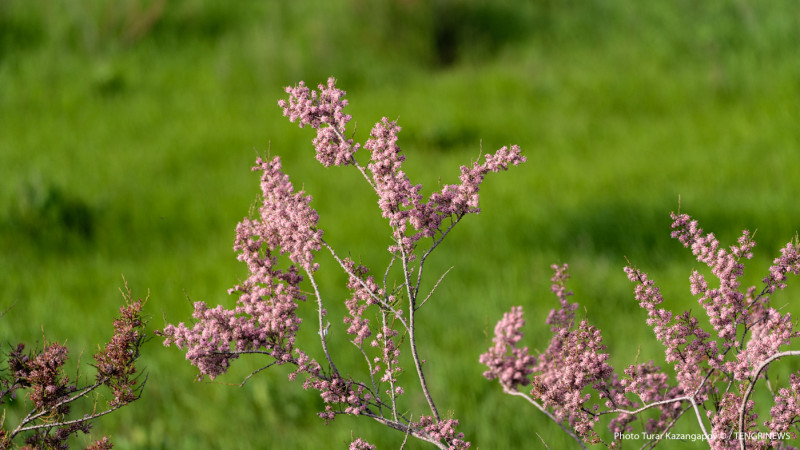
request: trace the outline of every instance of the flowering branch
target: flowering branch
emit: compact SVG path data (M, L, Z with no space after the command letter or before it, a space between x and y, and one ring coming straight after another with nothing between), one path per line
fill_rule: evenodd
M277 156L268 162L259 158L254 169L261 171L262 203L256 218L245 218L237 227L234 249L248 266L249 278L229 292L240 294L233 310L196 301L192 324L167 325L159 334L165 338L165 345L175 345L186 352L186 358L199 369L200 377L214 378L226 372L232 360L245 353L259 353L275 359L269 364L294 366L289 378L305 375L304 388L318 390L326 408L318 415L328 422L340 414L364 415L404 434L404 442L410 436L449 449L462 449L471 446L455 428L459 421L441 417L425 376L417 337L418 313L441 282L444 274L424 300L418 299L425 260L464 216L480 212L478 191L486 173L504 171L525 161L518 146L506 147L484 157L484 161L461 167L460 185L447 185L424 200L420 184L413 185L401 166L405 159L397 144L400 126L384 118L374 126L363 146L348 138L347 127L352 117L344 112L347 102L332 78L313 91L303 83L285 89L290 98L278 102L288 120L317 130L313 141L317 160L325 166L355 166L376 194L378 209L390 228L389 260L380 287L369 273L369 269L346 258L340 258L332 246L322 238L317 212L310 208L311 197L300 191L296 193ZM366 363L370 379L361 381L348 374L348 368L334 366L332 353L341 349L328 348L328 335L339 331L324 322L325 310L321 288L313 275L319 268L314 256L325 246L347 276L351 296L345 303L347 314L343 319L350 340ZM307 278L317 302L318 333L327 368L322 366L304 350L296 347L295 336L302 322L297 308L306 298L300 286ZM432 416L419 414L416 421L399 412L405 391L397 376L403 370L398 357L407 337L420 389ZM403 269L393 291L387 289L391 266L398 260ZM377 309L380 323L373 323L365 316L368 309ZM351 449L374 448L359 438L351 443ZM418 241L431 237L432 244L425 252L417 248ZM367 163L357 161L362 148L370 154ZM278 262L280 254L288 257L288 268Z
M26 397L33 406L12 431L0 430L0 448L10 448L16 438L24 436L26 444L32 448L66 448L69 437L80 432L89 433L93 421L135 401L141 397L146 378L140 381L135 363L145 339L144 329L146 324L140 313L145 300L139 299L134 301L129 290L122 293L127 302L120 310L120 315L114 322L114 333L111 341L94 355L96 374L94 383L79 388L62 372L68 358L68 349L59 343L45 344L41 350L25 353L25 344L19 344L8 354L9 376L0 380L2 388L0 402L5 403L8 398L14 398L20 389L27 391ZM104 410L84 415L76 419L69 419L73 404L77 401L88 396L103 386L109 388L113 396ZM101 449L112 448L107 436L94 443L90 448Z
M547 320L554 335L546 351L538 355L531 355L527 347L519 348L524 323L521 307L515 307L497 324L493 347L479 358L489 368L483 375L489 379L498 379L505 392L518 395L520 387L531 385L530 402L584 442L599 443L614 447L633 430L631 423L643 412L657 407L661 412L660 418L643 420L645 435L653 446L658 444L683 413L692 409L703 436L713 449L779 446L784 439L798 437L789 427L800 422L800 372L792 376L789 388L780 389L771 412L772 419L758 426L751 396L757 381L766 371L770 363L785 356L800 356L800 350L780 350L800 337L800 331L796 331L790 314L782 314L769 305L771 295L784 288L787 273L800 274L800 243L796 240L786 245L771 267L758 296L754 285L742 291L739 280L745 271L742 260L751 258L755 243L746 229L735 245L723 250L713 234L704 235L698 224L687 215L672 214L672 237L677 239L705 264L719 281L718 287L711 287L702 274L695 270L690 277L690 290L705 311L715 335L705 330L689 310L677 316L660 306L663 301L659 290L644 272L630 266L624 270L635 285L635 297L648 316L646 321L665 350L666 361L675 367L675 384L669 382L670 377L652 362L630 365L620 377L607 362L608 356L599 331L583 320L579 322L575 317L576 303L569 303L566 289L567 265L555 266L552 289L562 306L552 310ZM601 416L612 416L608 426L615 440L609 445L600 438L595 426ZM704 409L711 426L710 433L700 412Z
M746 411L745 406L747 403L755 385L755 381L759 378L761 372L765 370L771 362L786 356L800 356L800 351L785 351L773 355L765 360L755 369L753 377L747 387L739 412L739 438L740 448L743 450L746 448L745 432L746 426ZM789 421L792 422L797 419L794 418Z

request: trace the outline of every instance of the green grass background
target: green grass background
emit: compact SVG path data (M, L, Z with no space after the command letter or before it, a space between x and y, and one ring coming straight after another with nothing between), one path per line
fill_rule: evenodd
M474 448L544 448L539 436L553 449L571 445L556 425L482 377L478 356L490 343L493 325L513 305L523 305L528 318L526 345L542 351L550 338L543 318L556 303L549 291L550 263L571 263L572 288L585 316L601 329L618 372L636 359L664 360L622 270L627 258L658 281L670 309L702 312L688 292L688 275L698 264L669 234L669 212L681 208L729 245L744 228L757 231L756 257L746 266L745 283L758 284L778 249L800 229L800 9L793 0L636 2L623 0L297 1L143 0L105 1L0 0L0 308L10 308L0 327L2 343L64 341L85 361L111 333L111 320L121 303L122 274L136 295L146 296L152 329L190 319L190 299L232 305L226 290L247 274L231 250L235 226L258 197L258 177L249 170L257 154L280 155L295 184L312 194L328 242L381 271L386 261L387 229L358 172L344 168L324 169L313 160L312 132L289 123L276 105L285 87L303 80L313 86L333 75L347 92L360 141L383 115L399 121L408 175L431 193L439 183L457 183L458 166L504 145L520 144L529 162L504 174L489 176L482 191L482 213L461 223L429 262L428 287L450 266L455 266L419 319L421 351L439 408L457 418ZM109 434L118 448L345 448L351 436L361 436L382 448L398 448L403 436L362 418L344 417L325 427L314 413L322 408L320 397L286 381L286 368L271 368L240 388L233 386L260 363L256 358L239 360L229 375L213 383L194 381L196 372L176 349L163 349L156 338L146 346L140 364L150 373L142 400L96 423L95 434ZM320 275L334 325L339 325L344 278L324 255ZM307 322L301 339L313 341L314 307L310 302L300 308ZM791 287L775 301L796 314L798 289ZM358 371L358 358L347 346L336 359ZM8 404L7 426L20 416L22 401ZM406 398L412 411L425 411L417 391ZM781 362L783 374L800 368L797 360ZM687 416L679 430L697 431Z

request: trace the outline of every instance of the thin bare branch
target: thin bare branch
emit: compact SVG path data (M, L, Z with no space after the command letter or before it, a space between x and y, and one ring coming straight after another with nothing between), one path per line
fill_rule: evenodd
M424 374L416 346L415 326L416 296L416 289L413 293L410 284L408 266L408 257L402 244L400 243L399 247L401 251L401 259L403 266L403 272L406 284L409 301L409 317L408 324L409 340L412 356L420 383L422 389L429 406L436 421L440 421L440 416L429 390ZM421 267L422 261L419 262Z
M689 405L680 412L676 416L665 428L662 432L657 435L656 437L647 443L640 447L640 450L646 448L654 448L658 443L663 436L665 436L668 431L673 428L679 418L687 411L693 407Z
M454 267L455 266L452 266L446 270L435 284L424 300L417 306L417 309L421 308L428 300L432 295L444 278Z
M423 267L425 262L427 258L432 252L444 239L447 235L454 227L464 216L460 215L453 219L451 217L451 222L447 229L443 231L441 236L437 239L434 239L434 241L430 248L424 253L421 255L418 268L417 275L416 284L414 290L415 297L418 294L420 287L423 271Z
M446 450L448 446L429 436L418 431L414 430L412 426L404 424L400 422L387 419L368 412L364 414L364 415L373 419L391 428L413 436L416 438L433 444L442 450Z
M387 366L386 369L388 376L390 387L390 392L392 411L393 417L396 422L398 420L395 385L394 382L394 377L391 372L392 370L391 360L387 354L387 359L385 362ZM382 326L385 331L386 328L386 311L381 309L381 314ZM388 347L388 340L390 339L387 334L388 333L383 332L384 342L384 348Z
M23 426L49 414L53 411L64 405L83 397L103 384L102 379L93 384L78 390L78 394L67 398L37 413L35 410L30 411L15 430L11 434L11 438L20 432L27 430Z
M786 356L800 356L800 351L795 350L777 353L761 362L754 372L754 374L749 383L746 391L742 399L739 412L739 441L741 450L745 450L746 448L745 420L746 412L746 407L748 400L761 373L771 362Z
M36 420L54 411L61 406L72 402L86 395L103 384L103 381L99 381L80 390L80 393L62 401L45 410L35 415L26 417L14 431L10 435L11 438L22 432L45 428L60 427L78 423L87 422L108 414L128 404L141 398L143 388L148 378L145 375L145 379L139 386L137 396L128 402L123 402L104 411L99 413L95 413L78 419L67 421L28 426L23 426Z
M322 302L322 298L312 272L306 269L306 272L312 285L317 300L318 308L318 318L319 324L318 333L320 337L321 344L327 360L333 372L338 375L338 371L330 355L327 344L327 329L325 328L323 323L324 319L324 313L323 315L324 308Z
M387 281L389 273L392 267L395 260L396 260L396 256L392 253L392 257L389 262L386 268L383 279L383 286L384 292L388 292Z
M537 432L536 434L537 438L538 436L544 446L549 450L550 450L550 448L546 442L541 435Z
M274 361L264 366L255 370L245 377L239 385L239 387L243 387L247 382L248 380L258 373L276 364L277 362L278 361Z
M559 421L545 408L529 396L519 391L507 389L504 385L504 392L511 395L518 396L523 398L533 405L553 421L564 431L577 442L580 447L585 450L587 449L582 440L571 430L566 427Z

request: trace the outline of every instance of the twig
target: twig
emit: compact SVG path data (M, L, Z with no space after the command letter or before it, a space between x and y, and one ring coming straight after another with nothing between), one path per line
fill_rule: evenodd
M385 271L383 279L383 286L384 292L388 292L387 284L387 280L390 270L393 265L393 264L396 259L396 257L393 253L392 257L389 262Z
M454 227L464 216L460 215L453 219L451 217L451 222L447 229L443 231L439 239L435 239L433 243L429 249L420 257L420 260L417 275L416 285L414 289L415 296L418 294L422 277L424 264L427 258L432 252L444 239L447 235Z
M328 349L326 336L327 334L323 324L323 308L321 295L315 280L311 271L307 269L305 270L308 275L317 299L318 307L318 314L319 326L318 333L320 337L322 347L328 362L333 372L338 375L338 371L331 357Z
M587 450L587 448L584 444L582 440L571 430L566 427L559 421L550 412L537 402L533 399L527 395L519 391L509 389L503 386L504 392L508 394L518 396L523 398L533 405L548 417L552 420L564 431L578 443L582 449Z
M239 387L243 387L249 379L253 377L256 374L276 364L277 362L278 361L274 361L271 363L267 364L267 365L255 370L245 377L239 385Z
M386 360L386 370L390 387L390 393L393 418L396 422L398 419L397 412L395 387L393 374L391 373L392 369L391 359L387 353L383 353ZM381 317L383 330L382 331L384 339L384 349L387 348L389 340L390 339L385 331L387 327L386 324L386 311L381 309Z
M363 343L357 346L361 353L364 357L367 364L371 382L373 386L373 389L377 395L379 392L375 381L372 364L363 347ZM378 405L381 416L383 413L381 404Z
M706 428L701 416L696 402L692 396L689 400L696 415L699 424L704 436L708 437L709 436L710 436Z
M775 354L765 360L756 368L755 373L751 380L743 397L739 413L739 441L741 450L746 450L746 445L744 429L745 427L745 414L747 402L761 373L771 362L786 356L800 356L800 351L794 350L796 351L787 351Z
M442 450L447 450L448 446L429 436L418 431L414 430L412 426L408 425L381 417L369 412L365 412L364 415L373 419L391 428L413 436L418 439L428 442L435 445Z
M38 413L35 413L35 409L29 412L27 416L22 421L18 427L11 434L12 439L18 433L26 430L25 425L38 419L46 415L64 405L72 402L86 395L103 384L102 380L97 382L89 386L83 388L79 390L80 392L74 396L69 397Z
M105 411L69 421L42 424L25 427L24 425L38 419L65 404L70 403L86 395L93 390L102 385L104 381L99 381L92 385L82 389L81 393L60 402L45 410L33 416L26 417L14 431L10 435L11 438L22 432L45 428L60 427L73 424L87 422L108 414L132 402L140 399L147 380L147 376L139 387L138 391L138 395L129 402L124 402L112 407Z
M403 272L406 283L407 293L409 300L409 325L408 329L409 335L409 340L412 356L420 383L422 389L431 410L436 421L440 422L440 417L437 409L429 391L420 360L416 346L415 331L415 324L416 298L415 296L416 292L412 293L409 280L408 259L401 241L398 245L401 251L401 260L403 264ZM421 267L422 261L419 262Z
M417 309L421 308L428 300L439 285L447 274L455 267L453 266L452 266L446 270L435 284L429 293L426 297L417 307Z
M0 314L0 318L4 317L18 302L19 300L17 299L7 308L1 313Z
M662 432L657 435L657 437L640 447L640 450L645 448L646 446L653 449L660 439L676 424L678 419L687 411L693 407L689 405L680 412L676 416L665 428Z
M621 408L612 409L595 413L598 415L615 414L617 413L631 415L636 415L644 411L654 407L673 403L686 401L690 401L689 396L684 396L662 400L647 404L637 409L633 410L629 410Z
M406 433L399 449L399 450L403 450L408 440L408 438L410 434L410 426ZM396 418L395 420L397 420ZM410 423L410 420L409 421Z
M547 444L545 440L543 438L539 433L535 433L538 438L539 436L539 438L545 447L546 448L549 450L550 450L550 448Z
M81 418L62 422L41 424L17 429L11 435L12 438L22 432L45 428L61 427L63 426L90 421L108 414L126 405L124 404L119 404L119 405L112 407L105 411ZM138 396L135 400L138 400Z

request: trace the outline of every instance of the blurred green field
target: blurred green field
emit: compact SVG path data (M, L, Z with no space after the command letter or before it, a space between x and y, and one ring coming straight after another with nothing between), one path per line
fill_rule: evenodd
M360 141L383 115L399 121L408 175L428 192L458 180L458 166L504 145L520 144L529 163L487 179L482 192L482 213L461 223L428 263L429 287L449 266L455 266L419 319L421 351L439 408L458 418L474 449L541 448L564 448L572 444L552 422L482 378L478 357L490 344L494 324L513 304L525 307L529 347L544 350L550 337L544 319L556 302L549 291L550 263L570 262L573 290L586 315L603 333L618 372L637 358L661 360L664 355L647 326L622 269L627 259L653 276L672 309L701 311L688 292L688 275L698 264L669 234L669 211L689 212L727 245L745 228L757 231L756 257L747 265L746 283L759 284L771 260L800 227L800 10L794 1L521 1L512 0L225 2L218 0L145 0L61 2L46 0L0 0L0 310L15 305L2 319L1 343L63 341L86 361L111 332L111 320L121 303L122 275L136 295L147 296L152 329L189 319L192 299L232 305L226 290L246 274L232 251L234 228L258 197L258 177L249 170L257 155L280 155L293 181L312 195L328 242L379 270L387 262L385 224L356 170L322 168L313 158L312 132L289 123L276 105L285 87L303 80L313 86L333 75L347 92ZM271 368L241 387L234 386L260 363L256 358L238 361L231 373L216 382L194 382L196 372L175 349L164 349L156 338L147 345L140 364L150 373L143 399L95 424L95 435L108 434L120 449L345 448L352 436L361 436L382 448L398 448L404 436L362 418L342 418L325 427L315 415L322 403L318 396L286 381L286 368ZM345 295L343 278L332 259L323 255L320 277L334 321ZM799 287L791 287L776 300L797 315ZM346 348L336 359L356 367L360 357ZM307 324L314 323L314 305L301 306ZM19 401L7 411L7 424L20 415ZM784 372L800 369L798 360L780 362ZM425 403L414 393L409 408Z

